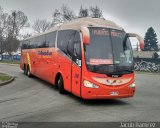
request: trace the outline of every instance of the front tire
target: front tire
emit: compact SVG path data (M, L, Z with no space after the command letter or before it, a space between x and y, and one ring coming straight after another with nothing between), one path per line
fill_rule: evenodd
M63 79L61 75L60 78L59 78L57 83L58 85L60 95L61 94L65 94L64 85Z

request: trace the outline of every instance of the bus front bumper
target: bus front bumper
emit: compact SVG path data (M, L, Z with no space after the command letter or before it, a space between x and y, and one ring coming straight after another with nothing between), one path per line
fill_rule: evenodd
M109 87L111 88L106 87L102 87L94 89L92 88L87 88L83 86L82 88L82 92L81 94L83 95L81 95L83 99L109 99L122 98L126 98L133 97L135 92L135 87L131 88L130 88L127 86L119 88L117 87L118 88L112 87L114 88Z

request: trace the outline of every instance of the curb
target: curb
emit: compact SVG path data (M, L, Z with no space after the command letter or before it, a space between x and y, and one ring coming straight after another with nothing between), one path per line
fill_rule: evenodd
M0 83L0 87L7 84L12 83L10 82L14 81L15 78L11 75L6 73L3 73L10 76L12 76L10 77L12 78L7 81Z

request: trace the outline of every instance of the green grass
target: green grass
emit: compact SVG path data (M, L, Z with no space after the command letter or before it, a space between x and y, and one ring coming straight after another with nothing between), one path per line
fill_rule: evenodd
M6 74L2 73L0 73L0 83L3 82L10 80L12 77Z
M10 61L2 60L4 61L0 61L0 63L4 63L11 64L19 64L21 62L17 61Z

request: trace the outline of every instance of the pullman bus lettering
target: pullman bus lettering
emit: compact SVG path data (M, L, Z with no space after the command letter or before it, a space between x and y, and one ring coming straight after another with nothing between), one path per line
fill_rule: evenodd
M134 33L129 33L125 32L123 28L119 27L116 23L104 19L96 18L79 18L72 21L54 27L49 31L26 39L22 41L22 56L20 62L20 68L25 72L23 73L29 77L33 75L38 77L58 87L61 94L65 93L67 91L75 95L84 99L103 99L122 98L133 97L135 90L135 81L133 65L133 58L131 45L129 37L137 37L141 49L144 50L144 43L143 39L138 35Z

